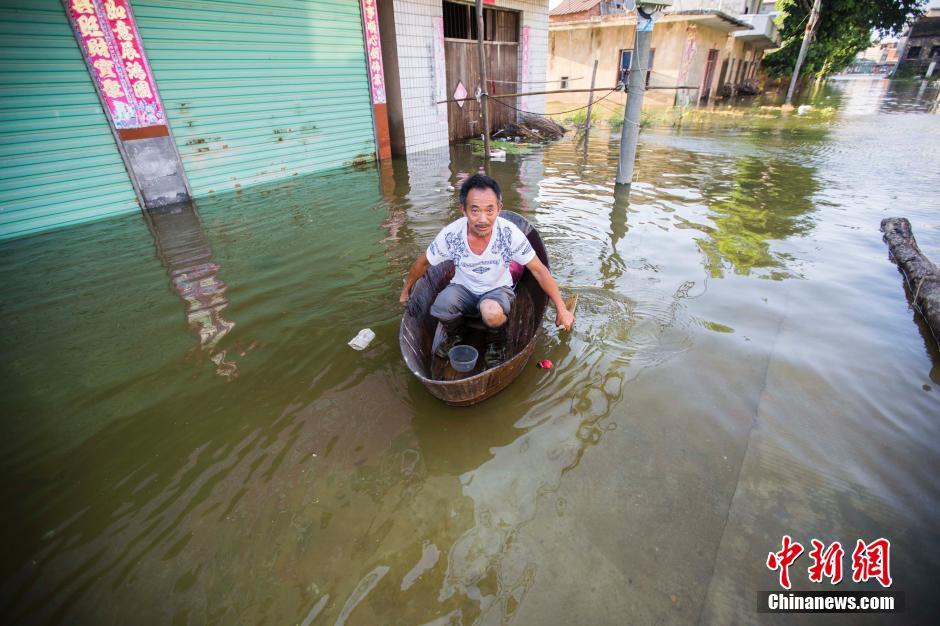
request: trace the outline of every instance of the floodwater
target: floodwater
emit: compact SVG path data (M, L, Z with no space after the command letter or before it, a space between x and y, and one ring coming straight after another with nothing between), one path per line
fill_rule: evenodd
M937 89L912 84L848 80L827 85L814 102L837 113L740 127L643 130L637 179L629 196L613 193L618 138L596 130L586 147L574 137L491 166L505 188L505 206L526 215L541 232L563 292L581 295L574 331L560 335L547 320L535 356L555 361L552 371L529 368L502 394L474 408L450 409L432 398L406 369L398 348L400 277L436 231L458 214L453 187L480 163L464 147L205 199L193 210L123 218L0 244L3 438L0 447L3 548L0 619L3 623L145 624L554 624L832 622L828 615L757 616L757 591L779 588L765 561L787 533L809 549L812 538L844 545L846 580L836 587L807 581L807 553L789 570L795 589L879 589L878 582L851 583L851 556L856 540L890 539L892 589L905 592L905 613L852 618L851 623L927 623L937 614L940 565L940 357L877 230L882 217L908 216L924 252L940 261L940 124ZM345 343L366 326L378 336L361 354Z

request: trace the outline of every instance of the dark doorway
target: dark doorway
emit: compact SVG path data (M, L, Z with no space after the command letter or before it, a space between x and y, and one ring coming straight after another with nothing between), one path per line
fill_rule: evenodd
M707 100L711 94L711 86L718 55L718 49L711 49L708 51L701 93L701 100Z

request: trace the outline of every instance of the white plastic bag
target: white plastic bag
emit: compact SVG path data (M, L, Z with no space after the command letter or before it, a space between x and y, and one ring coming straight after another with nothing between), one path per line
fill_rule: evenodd
M360 351L365 349L372 341L375 337L375 333L370 329L367 328L362 330L351 340L347 344L354 349Z

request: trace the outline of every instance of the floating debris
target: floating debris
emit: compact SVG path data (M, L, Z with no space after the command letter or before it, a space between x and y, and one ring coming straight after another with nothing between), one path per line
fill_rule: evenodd
M566 128L548 118L532 114L525 114L519 122L512 122L497 132L494 136L502 135L510 137L517 137L529 141L541 142L558 139L565 135Z
M365 349L372 341L375 337L375 333L370 329L367 328L362 330L351 340L347 343L354 349L360 351Z

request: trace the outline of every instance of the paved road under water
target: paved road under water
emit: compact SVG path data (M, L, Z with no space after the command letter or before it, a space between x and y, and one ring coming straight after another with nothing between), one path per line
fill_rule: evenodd
M0 245L3 439L0 448L3 547L0 619L3 623L150 624L592 623L746 623L756 621L757 589L776 589L776 575L763 564L787 533L808 547L811 537L846 545L846 577L856 539L890 538L893 588L905 592L907 608L895 621L926 624L940 609L935 587L940 571L940 354L915 313L878 230L882 217L907 215L923 250L940 261L940 126L936 89L853 80L829 85L815 103L839 109L835 115L724 127L643 131L638 181L628 199L613 194L618 140L598 130L586 149L572 138L491 167L504 186L506 207L527 215L541 231L563 291L581 294L575 331L562 336L546 321L536 355L556 362L551 372L530 367L505 393L473 409L450 409L430 397L405 368L398 347L400 277L440 226L458 214L453 187L479 163L463 148L206 199L192 212L117 219ZM345 343L365 326L378 334L368 351L355 353ZM806 554L791 570L795 589L808 589ZM818 615L791 616L778 622L824 622Z

